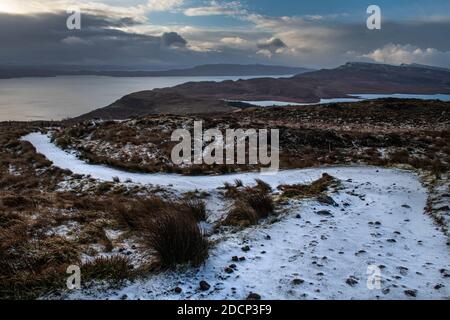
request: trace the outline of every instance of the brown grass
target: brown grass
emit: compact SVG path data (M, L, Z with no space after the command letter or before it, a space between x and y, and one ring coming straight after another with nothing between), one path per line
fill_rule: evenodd
M261 180L257 180L257 185L253 187L243 187L242 182L236 181L235 186L226 185L225 197L234 199L234 203L227 216L221 223L220 225L234 226L247 227L258 223L261 219L266 218L274 211L274 203L270 194L271 192L271 187L266 183Z
M181 264L189 264L197 266L203 263L208 256L208 252L209 244L207 239L195 220L181 211L165 209L158 218L153 220L144 236L148 244L158 255L160 266L163 268L172 268Z
M278 187L283 193L281 194L285 197L292 198L308 198L320 195L322 193L328 189L331 186L336 184L337 180L333 177L326 173L324 173L321 178L309 184L282 185Z
M0 230L0 299L25 299L34 298L42 294L51 292L52 290L64 287L66 275L65 271L68 265L78 263L78 248L72 243L60 237L47 237L31 240L28 235L27 226L23 223L15 223L14 225Z
M202 221L206 221L207 218L206 207L204 202L198 199L193 198L195 199L188 199L184 200L179 204L180 208L181 211L185 210L187 214L191 215L195 220L199 222Z
M83 282L87 281L96 280L108 280L113 282L113 284L117 284L127 279L132 279L134 276L129 259L127 257L115 255L110 257L100 257L86 263L82 265L81 270L82 278Z

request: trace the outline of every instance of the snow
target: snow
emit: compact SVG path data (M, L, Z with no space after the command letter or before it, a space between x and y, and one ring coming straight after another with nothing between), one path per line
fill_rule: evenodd
M87 164L52 144L48 136L38 133L32 133L22 139L30 142L56 166L98 179L111 181L113 176L117 176L122 180L131 179L137 183L161 185L184 191L197 189L211 192L207 201L208 223L212 224L224 214L229 203L221 199L216 189L225 183L240 179L246 184L254 183L254 179L260 178L275 188L281 184L308 183L318 178L325 172L341 180L343 187L331 195L340 206L324 206L313 200L301 201L290 201L279 209L279 216L276 220L270 218L258 225L241 231L228 230L211 236L214 245L205 264L201 268L155 274L134 282L128 282L123 288L111 290L94 286L84 290L68 292L63 298L76 299L119 299L125 295L130 299L243 299L251 292L258 293L265 299L413 299L404 292L412 289L419 299L450 299L450 259L447 238L429 216L424 214L427 198L427 190L422 186L418 175L408 171L363 166L343 167L329 167L281 171L274 175L266 176L255 173L247 173L216 176L184 176L172 174L137 174L109 168L105 166ZM370 290L367 285L369 267L378 266L381 277L381 287ZM200 280L204 280L211 284L211 289L205 292L198 290ZM226 273L224 269L232 264L237 265L232 273ZM233 262L232 256L245 257L245 261ZM317 214L321 210L328 210L331 215L326 216ZM182 294L176 294L173 290L176 286L183 289ZM351 285L346 282L351 277L358 282ZM242 246L250 246L250 251L244 253Z
M109 290L94 288L69 293L65 298L74 299L119 299L125 295L130 299L245 299L250 292L258 293L265 299L410 299L405 290L417 290L417 299L450 299L450 281L441 270L450 268L450 259L445 237L429 217L422 213L428 195L415 175L403 171L371 168L331 168L324 171L343 179L343 188L331 195L340 207L323 206L314 201L290 201L277 221L268 220L259 225L235 233L227 231L214 236L212 240L219 242L213 248L205 265L197 269L157 274L127 284L121 289ZM368 266L381 266L381 288L372 290L367 288ZM199 291L198 286L203 279L212 286L208 292ZM223 270L232 264L236 264L236 269L229 275ZM353 287L345 282L351 276L359 281ZM321 210L329 210L332 216L322 216L315 213ZM232 256L245 257L245 261L233 262ZM314 172L309 170L297 170L305 176ZM182 294L176 294L173 290L176 286L183 289ZM247 253L241 249L246 244L251 248ZM436 290L435 285L445 285ZM303 283L294 284L293 279Z
M41 133L34 132L25 136L21 139L32 143L38 152L46 156L48 160L52 161L54 165L60 168L69 170L76 174L89 175L93 178L104 181L113 181L113 177L117 177L122 181L131 180L135 183L146 184L176 189L181 192L190 191L195 189L208 191L216 189L223 186L225 182L232 183L237 179L242 180L244 184L254 184L256 179L260 179L271 185L274 188L282 184L305 183L313 181L321 177L322 173L327 172L339 178L345 178L348 174L357 173L365 176L368 181L372 181L378 174L378 169L374 167L362 167L357 166L353 167L315 168L298 170L298 169L280 171L272 175L268 175L257 172L239 173L223 175L209 176L185 176L177 174L157 173L148 174L144 173L133 173L113 168L103 165L88 164L84 161L77 158L75 154L64 151L51 142L50 137ZM404 176L410 175L405 172ZM397 172L395 169L390 171Z

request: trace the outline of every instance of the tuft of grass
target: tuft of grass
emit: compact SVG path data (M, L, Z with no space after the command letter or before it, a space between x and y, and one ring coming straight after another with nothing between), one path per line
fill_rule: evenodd
M202 264L208 256L208 252L209 244L203 232L193 218L180 211L175 208L165 209L157 218L153 220L144 236L148 244L157 254L161 268L172 268L182 264L190 264L194 266L198 266Z
M258 223L259 219L257 212L249 205L243 201L236 201L227 216L221 224L224 225L230 226L247 227Z
M225 194L226 197L234 199L234 203L225 219L221 223L221 225L247 227L258 223L262 219L268 217L274 210L274 203L270 194L272 190L268 184L260 180L257 180L257 185L253 187L238 188L233 186L229 187Z
M207 217L205 202L195 198L193 199L188 199L181 202L180 205L181 209L183 210L183 209L197 221L199 222L202 221L206 221Z
M264 181L260 179L255 179L257 188L263 192L268 193L272 192L272 189L270 185Z
M132 279L134 276L129 259L123 256L115 255L116 256L104 257L99 257L82 265L81 269L83 281L102 280L107 280L111 281L116 284L126 280L127 279Z
M148 230L150 225L152 224L152 220L156 219L158 215L163 209L167 207L167 203L158 197L149 197L151 198L128 201L122 201L118 197L113 204L113 215L120 225L127 229L140 232Z
M328 188L337 183L337 180L333 177L326 173L324 173L321 178L309 184L282 185L278 187L283 193L281 194L285 197L292 198L308 198L312 197L317 196L326 191Z

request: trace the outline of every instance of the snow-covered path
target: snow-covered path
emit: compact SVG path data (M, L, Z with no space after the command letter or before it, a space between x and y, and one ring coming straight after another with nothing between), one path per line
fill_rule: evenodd
M89 164L82 160L78 159L75 154L64 151L50 141L50 137L41 133L36 132L24 136L22 140L30 142L36 148L37 152L42 154L56 166L63 169L67 169L77 174L89 175L93 178L106 181L113 181L113 177L117 177L122 181L129 179L136 183L158 185L164 187L169 187L181 191L192 190L196 189L203 190L214 190L222 186L226 182L232 183L237 179L242 180L244 184L254 184L256 179L261 179L268 183L275 188L282 184L307 183L315 180L321 177L322 173L327 172L340 179L348 179L349 174L358 175L362 175L368 181L376 180L379 175L379 168L362 166L348 167L319 168L286 170L280 171L273 175L264 175L257 172L241 173L211 176L185 176L177 174L157 173L150 174L142 173L134 173L109 167L104 165ZM401 179L403 183L410 178L410 173L394 170L382 169L388 172L398 173L395 179Z
M388 299L431 298L450 299L450 248L447 244L448 239L424 212L428 193L414 173L400 170L369 167L345 167L306 169L282 171L273 176L263 176L253 173L208 177L192 177L164 174L132 174L102 166L86 164L51 144L47 136L35 133L23 138L29 141L54 164L80 174L91 174L94 178L109 180L115 175L123 179L130 178L135 182L157 184L183 190L196 188L211 190L212 200L219 199L215 188L240 177L247 184L260 177L275 187L281 183L299 183L316 180L324 171L343 181L343 188L330 196L338 203L338 207L324 206L314 201L292 201L284 205L284 212L276 223L264 222L260 225L239 232L215 235L219 241L212 249L205 265L197 270L159 274L128 284L121 289L101 291L98 287L83 291L69 293L66 298L120 299L125 295L130 299L244 299L251 291L260 294L263 299L356 299L375 298ZM374 272L373 266L379 267L382 288L367 288L368 272ZM207 281L212 287L206 291L201 291L198 284L202 280ZM232 256L245 257L243 261L232 261ZM181 295L174 292L175 286L183 289ZM242 251L243 246L249 246L249 251Z

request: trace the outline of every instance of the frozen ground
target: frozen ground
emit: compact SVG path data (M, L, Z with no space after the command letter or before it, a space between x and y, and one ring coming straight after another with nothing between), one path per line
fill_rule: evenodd
M158 274L127 284L123 288L115 290L95 286L89 289L69 293L63 298L82 299L245 299L250 292L258 293L264 299L409 299L450 299L450 260L448 240L431 218L424 213L428 193L415 174L406 171L368 167L336 167L282 171L272 176L261 176L257 173L208 177L192 177L163 174L133 174L100 166L86 164L51 144L47 136L35 133L23 138L34 144L37 149L57 165L79 174L89 174L98 179L111 180L113 176L119 176L123 180L130 178L135 182L157 184L178 189L202 189L211 191L208 207L212 212L208 222L214 222L226 208L215 189L225 182L240 178L247 184L260 177L274 187L282 183L289 184L309 182L318 178L326 171L342 181L342 189L330 195L340 206L325 206L313 201L290 201L280 206L278 219L265 221L260 225L236 232L224 232L211 237L216 241L204 266L199 269ZM375 266L380 269L381 287L369 289L367 285L368 270L373 272ZM199 281L207 281L212 287L204 292L199 289ZM176 286L183 290L180 294L175 293ZM234 256L245 260L233 261Z

